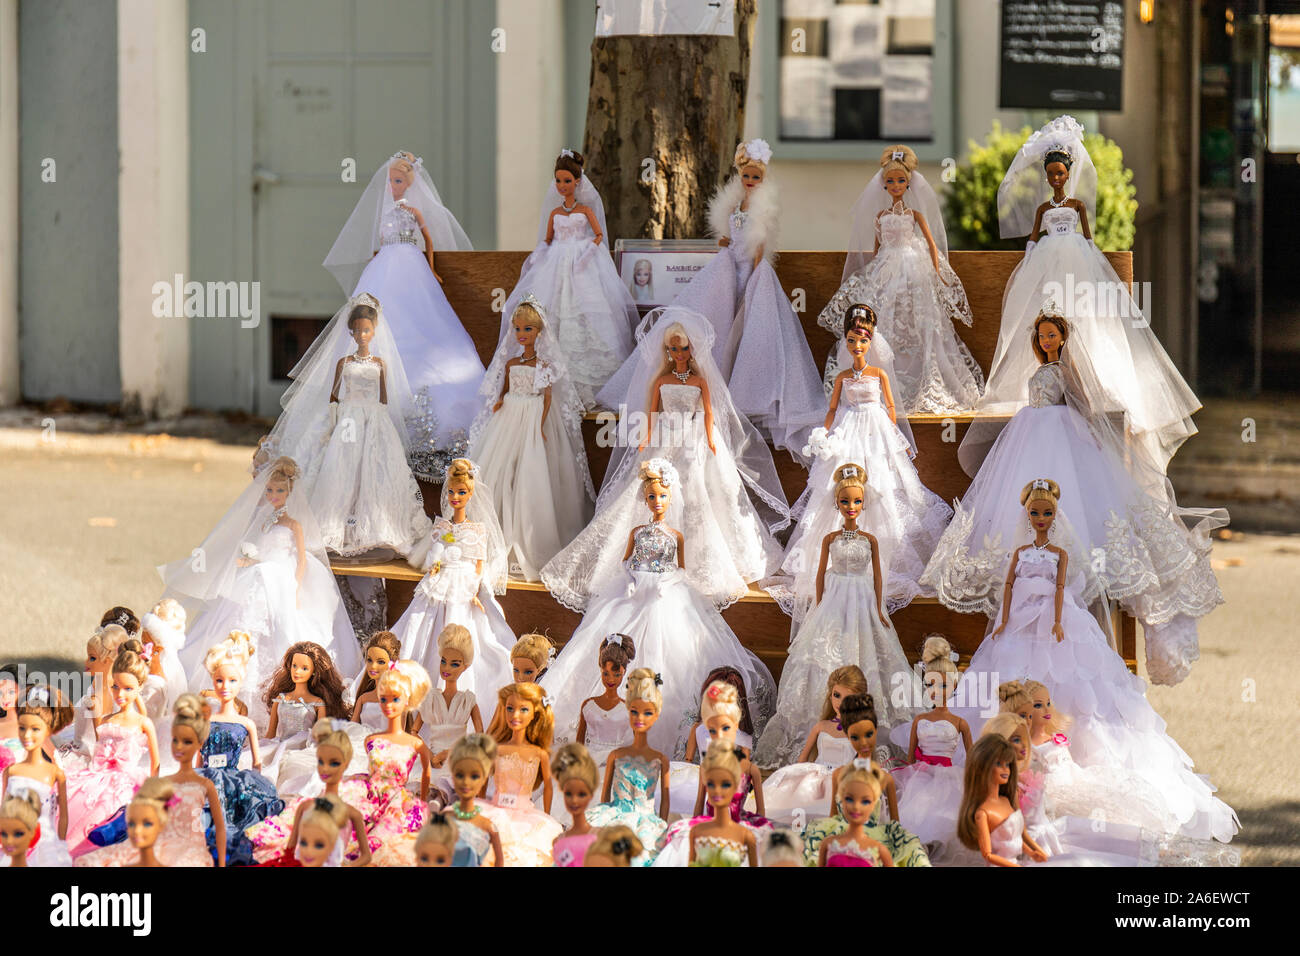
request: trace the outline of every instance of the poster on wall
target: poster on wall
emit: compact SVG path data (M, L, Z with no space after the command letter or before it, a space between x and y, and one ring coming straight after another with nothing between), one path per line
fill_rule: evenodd
M598 0L595 37L692 35L697 36L735 36L735 0Z
M694 276L709 263L719 248L715 240L617 240L614 251L620 275L642 313L657 307L669 305Z
M1068 5L1030 0L1002 0L999 50L1000 70L1000 109L1020 109L1121 111L1124 24L1124 3L1119 0L1073 0Z

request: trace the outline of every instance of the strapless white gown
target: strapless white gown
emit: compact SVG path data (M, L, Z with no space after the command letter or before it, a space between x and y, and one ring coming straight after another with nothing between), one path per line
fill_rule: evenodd
M825 732L819 732L817 739L815 760L781 767L762 781L766 815L769 819L801 828L809 821L830 816L830 808L832 801L831 781L835 770L850 763L857 755L847 737L835 737Z
M961 740L958 730L951 721L922 719L916 722L917 746L921 754L927 757L950 761L948 765L927 763L918 758L912 763L893 771L898 794L900 824L925 844L933 861L941 861L956 843L956 821L963 793L963 768L951 762L956 757Z
M42 803L38 820L39 836L34 846L29 848L27 861L29 866L50 867L71 867L73 863L66 842L59 838L57 826L58 814L57 805L58 795L55 787L33 778L10 774L4 795L19 795L26 792L34 793ZM0 865L8 867L9 857L0 853Z

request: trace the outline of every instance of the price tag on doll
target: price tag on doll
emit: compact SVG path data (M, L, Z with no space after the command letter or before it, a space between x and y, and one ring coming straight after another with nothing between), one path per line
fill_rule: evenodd
M511 809L515 808L517 804L517 795L511 794L497 793L497 805L502 808Z
M219 769L227 767L227 756L224 754L214 754L207 758L206 766L210 769Z

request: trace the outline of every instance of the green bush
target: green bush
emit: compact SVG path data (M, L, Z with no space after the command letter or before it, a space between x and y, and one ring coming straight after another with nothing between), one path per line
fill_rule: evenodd
M998 188L1015 155L1033 130L1028 125L1018 131L1003 129L997 120L983 144L970 140L967 159L956 167L954 180L949 184L945 197L945 221L950 249L1023 249L1025 238L1001 239L998 235L997 198ZM1084 143L1097 170L1098 190L1095 221L1090 222L1092 234L1099 248L1106 251L1123 251L1131 249L1135 235L1134 221L1138 206L1132 171L1124 166L1122 149L1112 140L1096 132L1084 134Z

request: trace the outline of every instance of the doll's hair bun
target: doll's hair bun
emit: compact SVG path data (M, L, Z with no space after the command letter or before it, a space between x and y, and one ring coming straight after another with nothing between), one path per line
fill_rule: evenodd
M766 833L762 839L759 854L760 863L764 866L771 866L787 864L803 866L803 841L786 828L778 827Z
M836 499L845 488L854 487L862 488L865 492L867 485L867 470L863 465L849 462L837 467L833 475L835 480L834 493Z
M482 772L485 786L492 769L497 753L497 743L491 736L481 733L470 733L460 738L453 747L447 763L448 769L454 769L455 765L465 760L469 760L478 764Z
M621 824L616 824L600 828L596 837L585 853L594 856L607 856L618 866L626 867L631 865L631 860L643 853L644 846L633 829Z
M524 633L512 647L509 654L509 659L524 658L533 663L538 672L544 671L555 657L555 647L546 635L538 633Z
M0 803L0 818L20 820L29 831L34 830L37 825L42 807L42 800L35 791L30 789L22 789L3 797Z
M958 669L954 660L954 653L948 639L940 634L934 633L924 636L920 658L924 673L937 672L947 674L958 674Z
M281 456L272 463L269 481L280 480L287 482L291 485L299 476L301 472L298 464L293 458L286 456Z
M116 625L123 628L128 634L133 636L139 634L141 625L138 617L130 608L123 606L114 606L106 611L101 617L100 626Z
M602 642L598 652L598 664L603 667L607 663L612 663L625 670L628 665L635 657L635 643L629 635L618 633L610 633Z
M873 792L874 798L878 800L885 787L885 771L871 765L870 761L863 758L856 758L840 776L836 793L836 800L842 803L846 795L848 786L854 783L864 783ZM865 762L865 766L859 765Z
M700 718L702 722L706 722L716 716L729 716L738 728L742 718L740 695L738 689L731 683L721 680L714 680L706 688L701 699Z
M312 726L311 735L319 754L319 747L332 747L340 751L344 765L350 764L353 754L351 739L345 731L347 722L337 718L326 717L319 720Z
M581 152L567 148L560 151L556 159L554 168L556 172L563 170L570 172L576 179L581 179L585 166L585 158Z
M998 695L1001 711L1019 712L1028 708L1032 705L1032 698L1023 683L1017 680L1002 682L998 688Z
M878 319L874 310L869 304L858 302L849 305L845 311L843 326L845 335L854 330L861 330L872 333L876 330Z
M362 293L354 302L353 306L349 311L347 321L347 329L352 330L354 322L364 319L368 319L376 326L379 322L379 302L370 293Z
M204 656L204 668L211 676L219 666L229 665L234 667L242 679L246 671L247 662L255 654L255 644L251 635L244 631L235 630L230 632L227 638L209 649Z
M202 699L198 695L191 693L185 693L178 698L173 707L173 728L180 727L187 727L193 731L199 744L206 741L210 727L209 719L205 711Z
M142 686L149 675L149 666L147 660L144 656L144 644L136 638L130 638L121 644L115 657L111 670L112 674L129 674L135 678Z
M733 165L739 171L748 166L753 165L765 170L773 155L771 147L765 140L757 138L739 144L734 154Z
M452 460L447 469L444 487L449 487L452 483L465 484L472 492L477 472L477 468L474 462L467 458L457 458Z
M572 742L560 747L552 761L552 773L557 785L561 787L570 779L578 779L585 783L590 791L595 795L598 791L600 777L599 770L586 747L582 743Z
M662 693L660 689L661 680L656 672L649 668L637 668L630 673L627 678L627 702L639 700L654 703L657 709L662 709Z
M840 723L846 731L854 725L863 721L869 721L878 727L879 723L872 694L867 693L855 694L845 698L841 703L840 712Z
M1020 497L1021 504L1026 506L1032 501L1047 501L1054 505L1059 504L1060 496L1060 487L1054 480L1046 478L1036 478L1027 484L1022 490Z
M450 650L458 652L463 656L466 666L472 664L475 656L473 636L467 628L457 623L449 623L440 632L437 639L437 646L440 651Z
M170 780L156 776L148 778L141 783L131 801L131 805L144 805L154 808L161 821L165 822L175 794L175 786Z
M739 780L741 773L741 767L737 753L737 749L734 745L720 741L715 740L710 743L708 748L701 760L700 774L702 779L710 770L719 769L731 773L733 777Z
M1061 163L1066 167L1067 171L1071 169L1073 164L1073 156L1069 147L1063 144L1058 144L1048 148L1043 157L1043 166L1044 170L1053 163Z
M909 176L917 168L918 160L913 150L908 146L900 144L886 147L881 154L880 166L885 173L893 167L902 168Z
M56 734L72 723L74 718L73 708L68 699L55 687L43 684L34 684L24 687L18 698L15 709L15 716L36 716L45 721L50 735Z
M416 835L414 847L418 851L421 846L429 844L443 847L453 852L459 837L459 831L457 825L444 814L440 813L431 814L429 820Z

